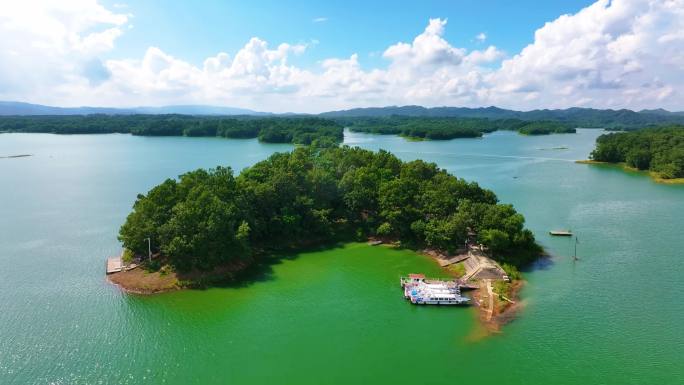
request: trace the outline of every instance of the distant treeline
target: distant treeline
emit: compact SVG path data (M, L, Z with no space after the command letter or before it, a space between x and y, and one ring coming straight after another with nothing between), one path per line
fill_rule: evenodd
M434 164L419 160L403 162L387 151L374 152L346 146L322 149L313 147L299 148L289 153L278 153L244 170L235 178L230 168L200 169L180 176L179 180L168 179L137 199L118 235L124 247L142 256L147 254L147 238L151 237L153 251L161 253L177 270L208 269L235 261L250 262L256 256L339 241L364 240L369 236L401 241L402 245L417 248L427 247L452 251L461 246L474 232L478 242L486 245L497 260L521 266L533 260L540 252L532 233L524 227L524 217L510 205L499 204L494 193L449 174Z
M72 134L113 133L130 133L134 135L157 136L199 136L239 138L258 138L263 142L282 143L311 144L315 139L322 143L340 143L343 139L343 127L333 120L314 117L221 117L181 115L96 115L46 116L20 116L0 117L0 131L13 132Z
M664 179L684 178L684 126L675 125L666 127L650 128L629 132L605 134L598 137L595 150L591 154L592 160L616 163L625 162L628 166L643 170L649 170L654 172Z
M676 124L684 124L684 112L671 112L659 109L651 110L634 111L625 109L615 110L603 110L587 108L574 108L551 110L547 109L527 111L516 111L493 107L470 108L462 107L441 107L427 108L419 106L389 106L391 107L368 108L359 108L347 110L326 112L319 116L331 118L373 117L405 116L410 117L437 118L483 118L495 120L506 119L513 119L532 122L537 121L552 121L566 124L572 127L616 129L624 130L641 128L651 125Z
M392 116L388 117L368 117L336 118L340 124L349 127L350 131L380 134L395 134L411 138L430 139L441 140L439 139L469 138L480 137L485 133L501 130L512 130L529 135L541 135L555 133L574 133L575 129L570 124L548 121L529 122L517 119L456 118L439 118L423 117Z
M189 136L243 138L257 138L262 142L305 144L310 144L316 140L319 146L335 145L343 141L343 127L349 127L352 131L382 134L394 134L412 138L437 140L480 137L485 133L501 130L513 130L530 135L576 132L570 124L550 121L527 121L515 119L457 118L440 118L399 116L379 117L361 117L329 119L311 116L273 117L240 116L230 117L179 115L115 115L93 114L89 115L43 116L0 116L0 132L20 132L65 134L124 133L147 136Z

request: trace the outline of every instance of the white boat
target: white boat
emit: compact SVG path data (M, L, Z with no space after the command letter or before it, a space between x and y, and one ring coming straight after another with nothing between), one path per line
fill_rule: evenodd
M461 296L459 285L452 281L426 280L424 276L420 274L411 274L409 277L401 279L401 284L404 289L404 296L414 304L443 305L464 305L469 303L470 299L466 297Z
M443 305L464 305L469 303L469 299L458 294L454 293L423 293L416 296L411 296L411 302L414 304Z

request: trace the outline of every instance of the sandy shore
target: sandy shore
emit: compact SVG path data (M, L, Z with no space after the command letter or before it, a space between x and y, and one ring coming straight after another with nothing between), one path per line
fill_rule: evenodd
M179 282L178 276L175 272L171 272L164 274L157 272L148 272L141 268L111 274L107 276L108 281L120 287L125 292L135 294L142 294L146 295L172 291L177 290L182 288Z
M250 266L250 260L243 260L226 265L217 267L210 271L193 271L180 273L176 271L169 265L165 265L157 271L148 271L143 267L139 267L131 270L119 272L107 275L107 280L118 287L126 293L146 295L156 294L183 289L196 288L203 288L235 280L237 275Z
M479 308L478 317L482 324L489 333L500 333L503 326L515 320L524 305L520 300L519 293L526 281L520 280L511 282L505 299L499 298L498 293L490 292L487 288L487 282L484 280L480 282L480 289L476 290L473 295L473 299Z
M493 292L492 286L494 281L486 279L469 281L479 286L479 289L473 291L472 298L474 305L478 307L478 318L486 330L490 333L497 333L501 332L502 327L515 319L522 306L519 296L520 291L524 285L525 281L521 280L517 280L509 283L505 299L499 298L498 294ZM445 255L436 250L427 249L422 251L422 254L430 257L441 266L443 270L456 278L461 278L453 273L456 271L465 271L460 269L454 269L454 266L464 263L460 262L453 265L446 266L442 266L443 261L455 257Z

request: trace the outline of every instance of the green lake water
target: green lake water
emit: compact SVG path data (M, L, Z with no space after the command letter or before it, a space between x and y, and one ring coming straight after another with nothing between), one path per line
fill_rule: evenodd
M600 130L579 130L578 134L529 137L501 131L481 138L410 143L399 137L346 133L345 143L374 150L384 147L406 160L419 158L431 161L457 175L494 190L502 201L514 204L552 257L525 274L528 283L523 292L524 312L499 335L483 338L474 309L413 307L403 299L397 276L410 272L441 273L431 260L408 252L353 243L329 250L299 254L265 266L255 279L239 287L169 293L148 297L125 295L104 280L104 258L121 250L116 235L136 196L167 178L196 168L230 164L237 171L275 152L290 150L292 146L260 144L256 141L209 138L150 138L121 135L86 135L0 134L0 155L34 154L30 157L0 160L0 384L350 384L354 383L385 384L684 384L684 301L681 281L684 276L684 186L658 185L643 175L612 168L575 164L573 160L586 159ZM548 236L549 229L569 228L579 235L578 262L572 263L573 241Z

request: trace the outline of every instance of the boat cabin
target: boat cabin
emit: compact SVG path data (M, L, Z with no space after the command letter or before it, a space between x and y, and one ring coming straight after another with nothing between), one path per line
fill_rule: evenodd
M410 281L415 283L422 282L424 281L425 277L425 275L423 274L409 274L408 276Z

